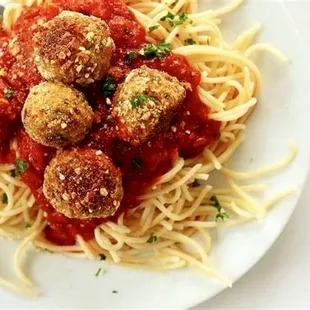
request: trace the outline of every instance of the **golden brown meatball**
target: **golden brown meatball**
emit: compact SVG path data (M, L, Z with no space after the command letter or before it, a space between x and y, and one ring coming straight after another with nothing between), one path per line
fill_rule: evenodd
M45 172L43 190L44 194L54 208L59 212L71 218L85 219L96 218L102 218L114 215L120 205L123 195L122 178L120 170L114 166L108 157L100 151L89 149L76 149L74 150L61 152L52 160Z
M76 12L64 11L53 19L43 25L38 33L34 36L35 54L35 62L41 75L47 80L56 80L65 83L71 83L75 82L82 85L87 85L103 78L109 70L111 58L114 46L113 40L111 39L108 25L102 20L92 16L87 16Z
M124 83L119 86L113 100L113 114L119 121L119 134L121 138L135 145L143 142L151 138L159 132L167 127L183 101L184 101L187 92L177 78L171 76L166 73L143 66L141 68L131 71L127 77Z
M32 88L27 98L22 111L22 120L27 133L37 142L44 145L57 148L62 148L67 146L76 144L82 141L91 128L93 120L93 112L84 95L78 91L61 83L44 82Z

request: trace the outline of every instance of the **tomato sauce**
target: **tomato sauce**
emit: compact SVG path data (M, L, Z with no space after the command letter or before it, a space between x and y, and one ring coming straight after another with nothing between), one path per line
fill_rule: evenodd
M41 77L34 64L31 40L38 29L39 24L51 19L65 9L96 16L103 19L109 24L116 47L109 74L118 83L122 83L129 71L143 65L164 71L177 78L187 86L187 97L182 107L172 122L171 127L144 144L134 147L125 142L118 140L112 121L106 118L110 108L106 103L106 99L101 92L102 82L83 90L96 115L93 129L83 144L103 151L113 159L114 163L120 167L123 173L124 198L119 213L139 204L138 197L151 187L161 175L172 169L173 161L179 156L190 158L199 155L207 145L218 139L220 123L208 119L209 110L199 99L197 88L200 82L200 72L192 68L184 57L172 53L163 58L146 59L138 58L129 63L127 57L128 52L138 51L146 42L144 29L137 21L134 16L121 0L55 0L51 5L26 9L15 25L11 33L0 32L0 68L4 72L0 72L0 163L13 163L15 158L9 147L9 141L13 138L17 139L21 158L27 162L29 168L21 177L33 192L48 221L48 225L45 231L46 238L55 244L66 245L76 244L76 235L81 235L87 240L93 238L94 227L108 219L81 220L68 218L56 212L43 195L42 188L44 171L49 162L56 155L56 150L40 145L32 140L24 131L20 119L20 113L30 88L41 82ZM117 216L108 220L116 220Z

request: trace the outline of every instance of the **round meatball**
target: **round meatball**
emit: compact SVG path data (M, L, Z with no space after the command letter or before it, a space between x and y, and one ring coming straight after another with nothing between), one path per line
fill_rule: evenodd
M123 197L122 176L120 171L103 152L85 148L61 152L52 160L45 172L43 190L45 196L57 211L71 218L84 219L99 218L103 218L114 215L119 207Z
M87 16L79 13L68 11L64 11L50 21L42 25L38 33L34 36L35 56L35 62L41 75L47 80L55 80L70 84L74 82L84 86L102 79L108 71L114 46L114 42L110 36L109 27L103 20L92 16Z
M61 148L76 144L82 141L90 130L92 125L94 114L85 97L82 93L61 83L48 82L44 82L32 88L27 98L22 111L22 120L27 133L37 142L43 145L56 148Z
M141 67L133 70L127 76L123 84L119 85L113 99L112 113L118 121L118 136L122 139L129 142L134 145L138 145L150 139L167 128L181 107L186 96L186 89L178 79L162 71L151 69L146 66Z

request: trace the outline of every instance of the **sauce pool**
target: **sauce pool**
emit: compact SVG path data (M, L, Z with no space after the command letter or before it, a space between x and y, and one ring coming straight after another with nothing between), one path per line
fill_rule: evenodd
M173 120L170 128L144 144L134 147L125 142L118 140L112 122L107 118L110 108L101 92L102 82L96 83L88 89L82 89L96 114L96 121L91 132L82 145L102 150L113 159L114 163L121 168L123 175L124 197L118 213L122 212L139 204L138 197L147 191L161 175L167 172L172 168L174 160L180 156L191 158L200 154L206 146L218 139L220 123L208 119L209 110L199 99L197 88L201 80L200 72L190 67L186 59L182 56L171 54L163 58L146 59L138 58L129 64L126 56L128 52L137 51L146 44L144 28L137 22L134 16L121 0L56 0L50 5L26 9L15 25L12 33L0 32L0 67L5 73L0 75L0 163L14 163L15 157L9 147L9 141L13 138L17 139L21 158L27 162L28 168L21 178L29 186L48 221L44 236L51 242L61 245L72 245L76 243L76 236L81 235L86 240L93 239L94 227L108 220L117 220L117 214L113 218L86 220L70 219L55 211L45 198L42 192L43 177L45 168L56 153L56 150L40 145L32 140L24 131L20 119L20 113L30 88L42 80L33 62L31 39L41 23L51 19L64 9L96 16L103 19L109 24L116 47L109 74L118 83L122 83L129 71L143 65L166 72L178 78L187 88L187 96L180 110ZM8 96L8 90L13 90L13 95Z

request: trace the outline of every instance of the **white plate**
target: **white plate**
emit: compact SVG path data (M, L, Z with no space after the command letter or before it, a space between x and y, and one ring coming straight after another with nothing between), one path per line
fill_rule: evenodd
M260 65L263 75L263 92L260 100L260 104L249 122L246 142L232 161L233 166L242 169L250 169L263 166L277 161L287 154L289 140L293 139L299 144L299 154L293 164L287 169L265 180L269 185L268 197L288 187L297 187L297 193L283 202L269 214L264 222L247 224L245 226L222 230L216 236L217 243L212 256L213 263L234 281L244 275L267 251L282 231L295 207L304 183L308 169L310 157L309 137L310 131L309 111L310 79L307 58L292 20L280 2L249 0L246 6L225 20L225 26L230 26L226 36L232 39L243 30L258 22L264 25L260 40L270 42L288 55L292 62L287 68L277 60L268 55L260 58ZM55 308L81 308L85 309L96 308L188 308L210 298L224 289L222 285L194 272L187 270L168 273L155 273L126 269L107 265L105 276L95 277L95 273L99 266L99 262L80 261L46 253L29 255L26 263L29 267L27 271L41 290L42 295L38 300L22 298L5 291L0 291L1 308L38 308L42 307ZM7 241L0 241L0 274L8 277L13 274L12 263L13 251L16 243ZM111 290L117 290L119 294L113 294Z

